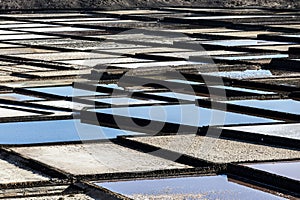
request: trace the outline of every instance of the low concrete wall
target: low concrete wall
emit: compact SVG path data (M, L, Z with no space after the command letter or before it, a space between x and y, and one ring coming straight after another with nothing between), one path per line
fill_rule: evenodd
M91 8L95 9L118 9L123 8L146 7L174 6L213 7L244 7L248 6L255 7L280 8L300 8L300 0L0 0L0 10L4 11L24 9L87 9Z

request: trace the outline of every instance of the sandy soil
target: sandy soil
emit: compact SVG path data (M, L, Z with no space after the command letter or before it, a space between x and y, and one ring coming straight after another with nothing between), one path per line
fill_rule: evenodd
M131 140L139 141L140 142L150 144L161 148L170 150L193 156L202 159L213 162L221 163L240 162L252 161L271 160L289 159L296 158L300 158L300 152L298 151L291 150L267 146L253 144L229 140L198 136L190 135L181 135L179 136L149 137L131 138Z
M15 165L4 160L0 160L0 182L1 184L14 183L20 182L37 181L45 181L50 179L48 178L43 176L25 169L20 168Z
M147 171L163 169L186 168L189 166L180 164L160 158L122 147L111 143L105 143L101 144L70 145L60 146L29 147L23 148L13 148L13 150L34 159L73 174L92 174L124 172L128 172Z

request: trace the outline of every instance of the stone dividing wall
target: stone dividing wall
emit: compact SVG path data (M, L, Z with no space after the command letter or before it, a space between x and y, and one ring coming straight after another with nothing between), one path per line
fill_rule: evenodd
M175 6L187 6L210 7L244 7L248 6L255 7L278 8L300 8L300 0L0 0L0 10L5 11L23 9L89 9L118 9L123 8L146 7Z

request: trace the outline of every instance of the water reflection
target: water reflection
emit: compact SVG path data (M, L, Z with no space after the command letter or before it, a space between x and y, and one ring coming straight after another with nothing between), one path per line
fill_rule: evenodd
M222 176L191 177L179 178L161 179L149 180L125 181L115 182L97 183L97 185L101 186L110 190L121 194L134 199L252 199L285 199L280 197L261 191L254 189L232 182L228 182L227 176L224 175Z
M123 108L101 109L94 109L95 112L132 117L154 120L156 121L169 122L182 124L194 126L200 126L230 124L263 123L276 122L280 121L265 118L252 116L248 115L229 112L222 111L199 107L191 104L185 105L179 105L157 106L152 106L130 107Z
M136 135L141 133L132 132L128 131L103 127L93 125L83 124L78 120L55 120L51 121L41 121L27 122L5 123L0 123L0 144L27 144L42 143L57 142L78 141L85 140L108 139L114 138L120 135Z
M282 176L299 181L300 181L300 170L299 172L300 166L300 162L273 162L271 163L252 164L246 165L248 167L264 171L274 174Z
M276 111L289 113L294 114L300 114L300 102L298 101L293 100L289 99L285 99L281 100L248 100L234 101L230 101L230 103L238 105L240 105L252 107L269 110L273 110Z
M106 95L105 93L101 93L92 91L85 90L74 88L71 86L58 86L56 87L45 87L31 88L27 88L27 90L39 92L48 94L61 96L66 97L81 96L85 96L102 95Z

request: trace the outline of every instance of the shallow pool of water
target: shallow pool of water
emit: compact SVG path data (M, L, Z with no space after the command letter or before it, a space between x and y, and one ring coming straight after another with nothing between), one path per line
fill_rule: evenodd
M96 183L99 186L103 187L112 191L126 196L130 198L137 199L207 199L252 199L283 199L283 198L261 191L247 187L231 181L224 174L219 176L190 177L178 178L161 179L147 180L125 181L116 182Z
M295 100L285 99L281 100L248 100L230 101L229 103L237 105L252 107L269 110L294 114L300 114L300 102Z
M200 107L190 104L186 105L179 105L157 106L151 106L133 107L105 109L95 109L94 111L101 113L124 116L129 117L133 117L158 121L175 123L194 126L220 125L239 124L258 123L262 123L279 122L275 120L247 115L221 111L219 110L214 110Z
M60 27L51 27L37 28L31 29L33 28L17 29L21 31L25 31L42 32L65 32L82 31L92 31L93 29L82 28L70 27L58 26Z
M114 89L123 90L124 90L124 88L119 86L118 84L93 84L96 86L105 87Z
M30 96L14 93L3 93L5 94L0 94L0 99L10 100L19 101L29 101L38 100L42 100L41 98Z
M101 102L113 105L125 105L140 104L155 103L160 104L158 103L163 103L162 101L148 100L142 100L130 98L124 97L120 98L110 98L94 99L90 99L97 102Z
M274 162L270 163L252 164L245 165L247 166L251 168L252 168L268 172L274 174L278 175L292 179L299 181L300 181L300 163L299 161L297 162Z
M289 37L300 38L300 35L280 35L284 37Z
M162 92L158 93L147 93L149 94L153 94L159 96L166 97L175 98L179 100L183 100L194 101L197 99L201 99L206 98L208 97L197 96L189 94L186 94L174 92Z
M259 55L253 56L255 55L251 56L220 56L214 57L215 59L230 60L259 60L264 59L281 58L287 58L290 56L287 54L274 54L272 55Z
M180 83L191 85L200 85L203 84L201 85L205 84L203 83L192 81L182 80L178 79L168 79L170 80L165 80L169 82Z
M31 88L27 88L27 90L39 92L49 94L56 95L64 97L84 96L88 96L103 95L107 95L106 93L102 93L85 90L74 88L71 86L60 86L56 87L47 87Z
M77 120L55 120L51 121L42 121L26 122L4 123L0 123L0 144L26 144L43 143L56 142L77 141L81 141L99 139L109 139L117 137L119 135L136 135L141 133L138 133L103 127L92 125L84 124Z
M145 67L143 68L152 67L159 67L170 66L174 66L191 65L204 64L204 62L188 61L164 61L160 62L147 62L149 63L143 62L142 64L142 62L119 64L112 64L112 66L124 68L132 68L132 69L136 68L140 68Z

